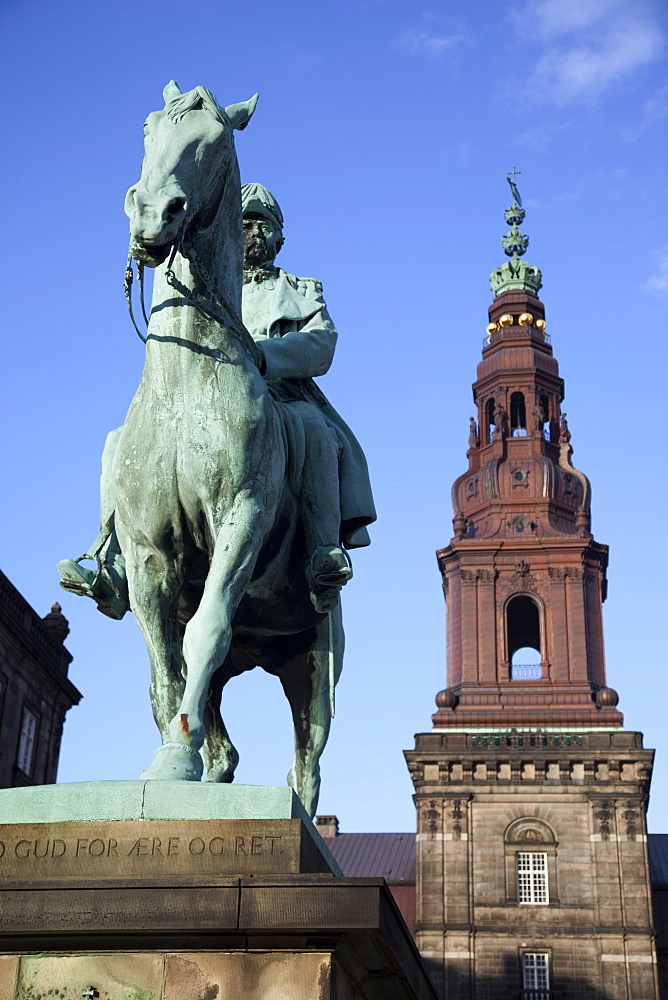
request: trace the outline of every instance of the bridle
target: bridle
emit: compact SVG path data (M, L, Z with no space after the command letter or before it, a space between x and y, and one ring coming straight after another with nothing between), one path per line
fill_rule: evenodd
M231 333L250 355L258 370L262 371L264 364L263 356L245 325L222 295L215 295L210 291L215 281L191 244L187 249L184 245L186 233L195 219L195 211L186 216L173 243L165 271L165 280L172 287L203 315L213 320ZM149 339L140 330L135 319L132 302L133 268L133 247L131 241L125 273L124 292L131 320L137 334L145 345ZM174 272L173 267L177 252L188 261L192 272L204 289L204 295L199 294L179 281ZM149 322L145 306L144 287L145 264L137 259L137 275L140 291L140 301L143 318L148 330ZM227 173L213 214L212 225L223 202L227 183Z

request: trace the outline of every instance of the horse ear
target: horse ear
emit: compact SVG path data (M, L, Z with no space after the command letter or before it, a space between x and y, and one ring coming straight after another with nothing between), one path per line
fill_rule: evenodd
M175 80L172 79L165 87L163 90L163 97L166 104L178 97L182 93Z
M233 129L239 130L243 130L247 125L254 112L259 95L256 93L250 100L241 103L230 105L225 108L225 112L230 121Z

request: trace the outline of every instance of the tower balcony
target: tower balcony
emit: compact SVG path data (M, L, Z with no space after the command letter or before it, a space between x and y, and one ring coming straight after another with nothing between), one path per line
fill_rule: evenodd
M507 341L517 339L516 331L512 330L501 330L489 333L482 339L482 346L483 352L493 344L495 345L500 341L505 340ZM551 346L552 342L551 336L547 331L543 331L534 338L540 343L546 344Z
M543 676L543 667L541 663L521 664L513 663L511 667L511 680L540 680Z

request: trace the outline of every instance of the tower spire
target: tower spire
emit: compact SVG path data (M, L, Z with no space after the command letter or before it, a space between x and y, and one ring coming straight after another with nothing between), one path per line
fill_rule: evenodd
M454 539L438 553L448 607L448 688L437 697L438 712L432 717L436 729L476 727L616 727L622 724L615 693L606 686L601 605L606 591L607 547L593 540L590 524L591 489L588 478L573 466L571 436L561 405L565 390L546 330L544 306L536 294L541 283L540 271L522 260L529 238L518 229L525 216L514 170L507 175L513 202L504 215L511 230L501 242L509 261L491 274L495 297L489 308L489 323L473 391L478 417L470 420L466 470L452 485Z
M511 259L493 271L490 276L491 289L496 295L513 290L524 290L536 295L542 286L542 274L538 268L530 265L520 259L525 253L529 244L529 237L519 229L526 215L515 179L520 172L514 166L507 176L512 195L512 203L504 212L505 221L511 227L508 233L500 240L505 254Z

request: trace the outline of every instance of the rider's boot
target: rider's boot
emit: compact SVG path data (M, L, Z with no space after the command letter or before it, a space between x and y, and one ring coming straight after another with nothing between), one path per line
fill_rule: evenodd
M308 557L306 571L311 601L317 612L324 613L332 611L338 603L341 588L352 578L352 568L349 557L339 541L341 525L339 470L340 444L319 408L308 402L300 401L289 404L300 413L304 428L304 457L301 480L301 510Z
M325 613L334 609L338 602L341 588L352 578L353 573L350 559L345 550L338 545L318 546L312 553L306 572L310 593L311 602L319 613Z
M86 555L76 560L66 559L59 562L57 567L61 575L60 586L71 593L92 598L97 605L99 611L112 619L121 620L130 608L124 557L120 552L112 552L108 550L97 570L88 569L80 564L82 559L93 558Z

